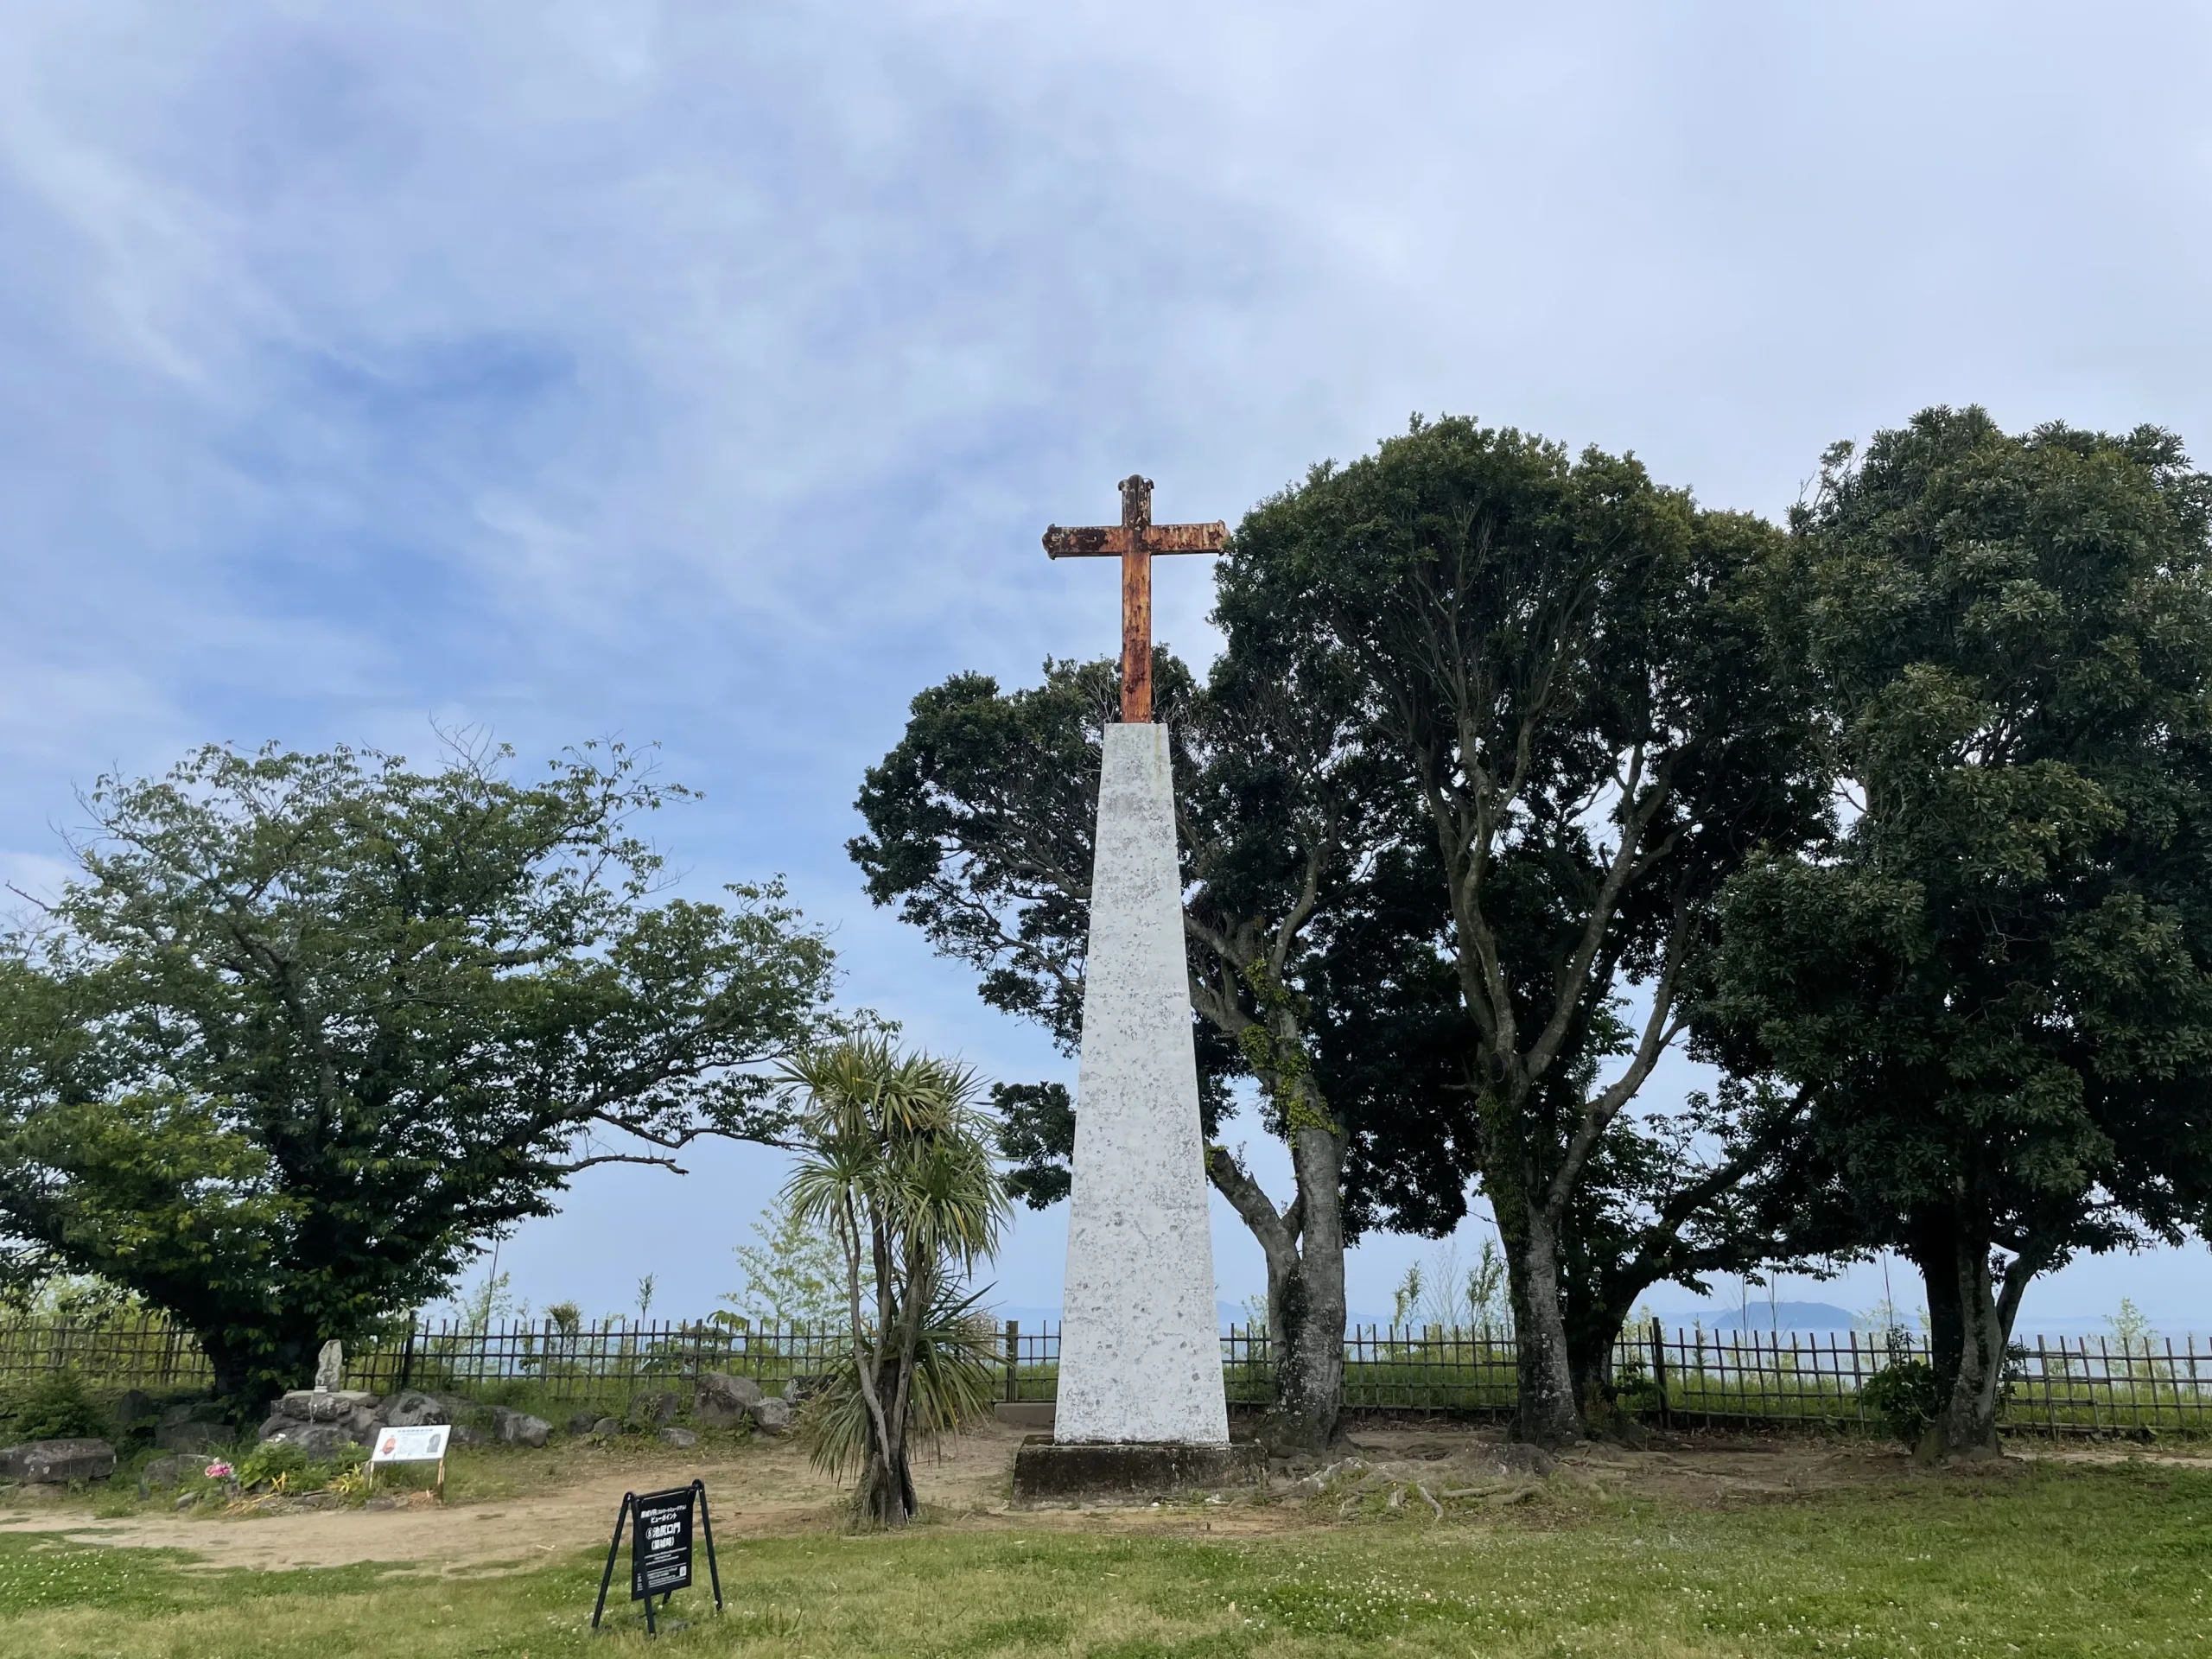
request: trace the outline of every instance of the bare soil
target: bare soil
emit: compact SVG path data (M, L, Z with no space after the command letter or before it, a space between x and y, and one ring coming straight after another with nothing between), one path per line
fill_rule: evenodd
M926 1525L972 1529L1026 1529L1248 1535L1338 1525L1377 1503L1468 1516L1494 1511L1542 1525L1584 1503L1649 1500L1700 1508L1800 1500L1842 1490L1906 1486L1929 1479L2003 1482L2037 1459L2099 1462L2131 1457L2202 1463L2183 1452L2125 1446L2037 1447L1982 1466L1934 1471L1916 1468L1902 1451L1862 1441L1807 1436L1676 1435L1637 1447L1592 1443L1537 1468L1495 1429L1458 1427L1355 1429L1317 1492L1279 1474L1257 1491L1155 1503L1017 1509L1009 1499L1011 1462L1025 1431L992 1424L963 1435L916 1468ZM542 1491L440 1506L421 1493L404 1509L175 1515L157 1510L99 1517L80 1500L27 1503L0 1495L0 1531L60 1533L74 1543L188 1550L207 1567L279 1569L385 1561L451 1576L515 1571L604 1543L623 1493L706 1481L716 1534L734 1536L837 1531L845 1526L844 1493L789 1442L750 1442L713 1452L631 1452L620 1459L575 1442L536 1455L561 1461L536 1471Z

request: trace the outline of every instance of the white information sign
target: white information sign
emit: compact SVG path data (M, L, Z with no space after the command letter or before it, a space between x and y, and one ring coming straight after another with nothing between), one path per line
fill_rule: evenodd
M371 1464L409 1462L443 1461L451 1430L449 1425L428 1425L416 1427L386 1427L378 1432L372 1451Z

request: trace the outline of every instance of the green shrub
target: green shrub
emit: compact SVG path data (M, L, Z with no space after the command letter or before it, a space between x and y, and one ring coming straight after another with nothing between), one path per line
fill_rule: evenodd
M311 1460L300 1447L282 1440L262 1443L236 1460L234 1475L240 1486L249 1491L264 1484L279 1492L297 1493L322 1491L334 1484L347 1484L347 1478L367 1460L367 1450L358 1446L341 1446L328 1460Z
M1943 1402L1936 1371L1925 1361L1916 1359L1895 1359L1860 1386L1859 1399L1895 1437L1909 1446L1916 1445L1942 1408Z
M89 1393L82 1379L72 1371L55 1371L0 1399L0 1443L17 1444L37 1440L78 1438L111 1439L113 1427L108 1410Z

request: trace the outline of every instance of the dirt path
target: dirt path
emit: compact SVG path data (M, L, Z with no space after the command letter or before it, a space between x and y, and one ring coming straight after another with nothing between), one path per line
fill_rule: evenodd
M385 1561L450 1575L516 1571L604 1542L623 1493L706 1481L716 1532L726 1538L835 1530L843 1523L843 1494L789 1443L753 1443L708 1459L677 1452L629 1459L615 1470L582 1466L569 1483L523 1495L378 1511L353 1510L212 1517L149 1514L96 1519L78 1505L0 1505L0 1532L60 1533L73 1543L188 1549L207 1567L277 1569ZM1789 1438L1691 1437L1638 1450L1592 1444L1567 1455L1550 1478L1555 1490L1630 1499L1643 1496L1705 1508L1789 1500L1833 1491L1937 1479L2002 1480L2015 1478L2035 1457L2075 1462L2116 1461L2132 1454L2111 1447L2037 1452L1975 1469L1934 1473L1916 1470L1902 1452L1864 1443ZM935 1523L969 1529L1094 1529L1250 1535L1335 1523L1335 1510L1299 1503L1010 1510L1006 1488L1020 1431L993 1426L969 1433L917 1468L918 1487ZM1446 1429L1357 1431L1351 1449L1371 1464L1445 1485L1457 1470L1497 1454L1496 1430ZM2150 1457L2203 1466L2202 1459Z
M208 1517L151 1514L92 1519L73 1506L0 1504L0 1531L62 1532L71 1541L191 1550L211 1567L275 1569L378 1561L416 1563L449 1573L526 1566L605 1541L623 1494L706 1481L716 1534L734 1536L831 1529L839 1522L841 1490L809 1467L804 1454L790 1443L755 1443L706 1460L678 1452L626 1461L618 1471L588 1474L553 1490L442 1506L425 1503L391 1510L345 1510ZM993 1427L961 1438L942 1461L925 1461L916 1472L923 1500L954 1519L1004 1503L1003 1487L1020 1433Z

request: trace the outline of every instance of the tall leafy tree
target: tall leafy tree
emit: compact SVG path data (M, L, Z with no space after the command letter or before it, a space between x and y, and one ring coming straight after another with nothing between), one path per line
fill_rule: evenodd
M1439 1230L1460 1215L1465 1164L1448 1131L1453 1111L1437 1033L1450 1020L1452 988L1429 943L1441 922L1433 885L1417 876L1427 852L1402 784L1363 742L1359 687L1325 657L1292 662L1226 658L1203 688L1165 651L1155 653L1154 695L1171 734L1184 872L1187 957L1200 1058L1210 1179L1250 1229L1266 1256L1277 1393L1268 1431L1279 1443L1322 1444L1333 1431L1342 1387L1345 1243L1379 1219ZM851 843L877 903L894 904L941 949L971 963L993 1005L1040 1020L1069 1053L1078 1046L1095 814L1103 729L1119 700L1115 665L1052 664L1041 686L1005 694L987 677L963 674L916 697L904 740L868 777L859 803L870 832ZM1039 1205L1065 1195L1074 1111L1061 1084L1001 1089L1018 1186ZM1294 1192L1278 1204L1220 1136L1231 1079L1255 1079L1262 1126L1290 1151Z
M1354 675L1375 735L1406 774L1427 836L1461 1014L1455 1053L1471 1148L1503 1241L1519 1344L1518 1433L1544 1441L1576 1439L1621 1313L1613 1298L1637 1272L1692 1272L1684 1226L1721 1218L1794 1122L1789 1102L1743 1095L1720 1103L1719 1156L1682 1162L1692 1149L1623 1115L1682 1027L1711 938L1719 886L1762 842L1796 845L1824 812L1802 702L1768 626L1769 580L1783 537L1758 519L1700 510L1626 460L1450 418L1423 423L1348 466L1326 465L1246 517L1220 569L1218 617L1236 652L1343 662ZM1729 1226L1729 1252L1772 1248ZM1598 1260L1601 1214L1618 1234Z
M669 1165L700 1134L774 1137L790 1121L763 1068L825 1029L833 965L828 945L770 887L730 888L730 903L649 902L661 865L636 821L683 791L656 782L620 747L569 753L533 783L504 775L505 753L460 753L434 771L370 751L202 750L157 780L104 778L86 799L96 828L42 928L12 938L0 963L0 1226L41 1262L124 1285L196 1333L222 1389L242 1402L307 1380L318 1346L442 1293L481 1241L551 1209L576 1170L611 1160Z
M1772 1066L1815 1104L1819 1144L1871 1237L1912 1258L1925 1281L1943 1408L1932 1450L1993 1454L2005 1349L2022 1295L2034 1277L2069 1258L2202 1224L2212 1157L2212 577L2206 568L2212 481L2190 467L2172 435L2146 428L2119 437L2051 425L2014 436L1972 408L1930 410L1872 440L1861 463L1847 444L1829 452L1815 498L1796 515L1792 584L1852 815L1825 846L1758 859L1730 887L1716 1029L1738 1067Z

